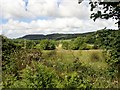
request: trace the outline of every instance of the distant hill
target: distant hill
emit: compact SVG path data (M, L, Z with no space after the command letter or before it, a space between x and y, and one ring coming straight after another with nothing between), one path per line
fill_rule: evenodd
M18 38L20 39L22 39L35 40L48 39L56 40L60 40L71 39L81 36L82 37L91 36L95 36L96 34L96 31L94 32L81 33L73 34L58 34L60 33L52 34L45 35L41 34L32 34L26 35L22 37ZM109 30L107 31L119 33L119 30ZM102 31L103 33L106 31L102 30L99 30L97 32L101 32Z
M45 39L45 35L39 34L29 34L31 35L26 35L22 37L18 38L20 39L24 39L33 40Z
M22 37L18 38L21 39L35 40L48 39L56 40L60 40L69 39L75 38L79 36L84 36L93 34L95 32L88 32L90 33L86 33L78 34L80 33L76 34L57 34L59 33L53 34L44 35L42 34L32 34L26 35Z

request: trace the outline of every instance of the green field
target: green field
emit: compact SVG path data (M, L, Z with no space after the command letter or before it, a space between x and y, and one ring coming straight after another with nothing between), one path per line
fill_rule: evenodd
M95 69L103 68L107 68L107 63L105 61L105 55L103 54L103 50L55 50L51 51L41 51L43 52L43 56L45 60L55 60L59 59L61 61L65 63L71 63L75 61L75 60L79 60L78 61L83 63L84 64L88 65L94 68Z

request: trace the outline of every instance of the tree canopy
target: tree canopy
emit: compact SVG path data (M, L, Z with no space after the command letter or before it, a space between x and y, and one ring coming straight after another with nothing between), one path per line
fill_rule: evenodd
M101 0L100 0L93 2L91 1L93 0L90 0L90 3L89 3L91 7L91 11L93 11L93 14L92 12L90 19L91 17L94 21L99 18L103 19L107 19L111 18L117 20L116 24L118 24L118 28L120 29L120 0L113 0L115 1L107 0L103 0L101 3ZM80 2L84 0L80 0L79 4L80 3L82 3Z
M116 24L118 24L118 29L119 29L117 33L110 33L110 30L106 31L103 31L105 32L100 34L100 32L98 32L98 36L97 38L99 42L100 40L99 45L100 43L102 47L103 45L104 49L105 49L109 52L110 56L110 59L108 59L109 66L110 64L112 67L116 66L114 67L118 66L118 70L119 70L118 72L120 72L120 55L119 50L120 52L120 43L119 45L120 39L119 40L120 36L120 33L119 35L120 31L120 0L113 0L115 1L107 0L103 0L101 3L101 0L99 0L92 2L92 0L90 0L89 5L90 3L91 9L91 11L93 11L90 18L94 20L94 21L99 18L104 19L109 19L111 18L116 20ZM82 1L84 0L80 0ZM120 80L120 77L119 78Z

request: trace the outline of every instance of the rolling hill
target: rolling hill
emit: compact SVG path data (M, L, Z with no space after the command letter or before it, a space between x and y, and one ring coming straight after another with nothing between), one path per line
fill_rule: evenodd
M70 39L75 38L79 36L83 36L83 37L87 35L91 35L95 32L89 32L87 33L83 33L79 34L81 33L75 34L57 34L59 33L53 34L44 35L42 34L32 34L26 35L22 37L18 38L21 39L35 40L47 39L58 40L64 39L62 40L66 39Z
M79 37L84 37L88 36L92 37L96 35L96 32L100 32L105 33L105 31L107 31L119 33L119 30L97 30L99 31L91 32L83 33L69 34L61 34L57 33L45 35L41 34L29 34L19 38L17 39L23 39L32 40L36 40L47 39L58 40L62 40L71 39L81 36Z

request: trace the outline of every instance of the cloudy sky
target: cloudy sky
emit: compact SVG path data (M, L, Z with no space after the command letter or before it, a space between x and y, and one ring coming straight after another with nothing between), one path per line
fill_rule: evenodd
M95 31L101 29L102 29L105 27L115 29L117 29L117 25L114 24L115 21L111 19L107 20L103 20L99 19L95 22L89 18L91 13L90 10L89 1L87 0L84 1L80 4L78 4L78 0L1 0L0 3L0 13L1 11L0 18L0 34L2 34L10 38L16 38L29 34L42 34L61 33L81 33Z

